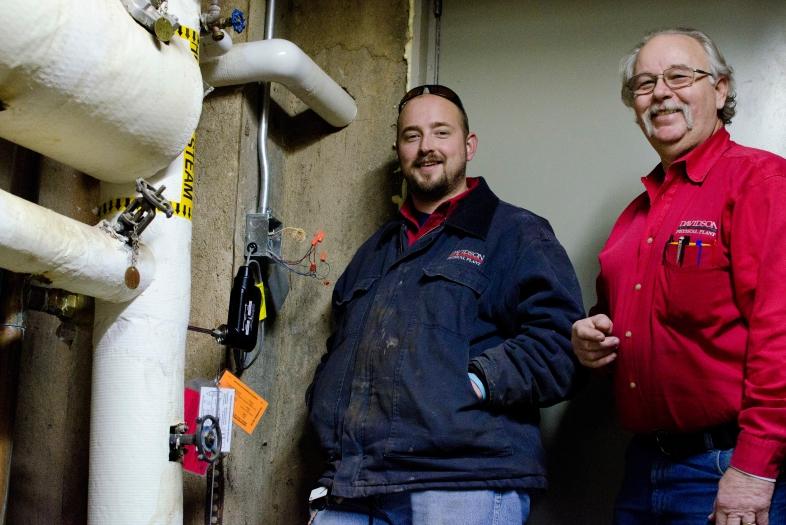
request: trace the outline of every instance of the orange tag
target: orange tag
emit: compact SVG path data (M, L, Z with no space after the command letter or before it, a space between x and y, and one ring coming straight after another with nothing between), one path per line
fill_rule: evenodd
M235 390L235 401L233 418L233 422L250 436L268 407L268 402L251 389L237 377L227 370L223 373L219 382L219 386L226 388L231 388Z

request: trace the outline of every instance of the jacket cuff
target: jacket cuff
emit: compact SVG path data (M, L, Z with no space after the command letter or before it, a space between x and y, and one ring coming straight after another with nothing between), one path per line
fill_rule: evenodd
M478 375L472 372L468 372L469 379L477 388L481 396L481 400L485 401L487 398L487 394L485 386L482 381L478 376Z
M746 473L766 478L778 478L781 464L784 460L784 445L777 441L758 438L743 431L738 437L737 443L731 459L731 466Z
M476 375L485 387L484 396L484 401L492 400L494 395L494 386L490 381L488 376L482 366L479 358L477 357L472 359L469 363L468 369L469 373Z

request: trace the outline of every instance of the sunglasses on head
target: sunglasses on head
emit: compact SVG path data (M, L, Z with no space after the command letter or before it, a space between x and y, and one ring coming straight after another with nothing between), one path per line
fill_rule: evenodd
M448 100L457 106L461 111L463 115L467 114L460 99L456 93L445 86L433 84L435 85L423 85L413 88L406 93L399 103L398 108L398 112L400 113L408 102L414 98L425 94L429 94L439 96Z

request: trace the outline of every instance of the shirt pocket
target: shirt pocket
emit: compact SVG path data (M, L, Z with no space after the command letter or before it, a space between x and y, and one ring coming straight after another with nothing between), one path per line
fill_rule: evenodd
M702 246L690 245L680 248L678 244L668 243L664 250L663 258L659 272L654 307L657 317L670 326L687 328L693 330L714 325L726 317L726 309L733 307L732 287L730 269L718 251L722 248L716 244Z

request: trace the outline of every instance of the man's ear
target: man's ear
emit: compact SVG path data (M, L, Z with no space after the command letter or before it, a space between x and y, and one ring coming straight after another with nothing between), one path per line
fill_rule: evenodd
M728 95L729 87L729 83L727 77L721 77L715 84L716 109L719 110L723 108L726 102Z
M466 160L469 161L474 157L477 148L478 142L478 137L474 132L470 132L467 136L465 141L466 143Z

